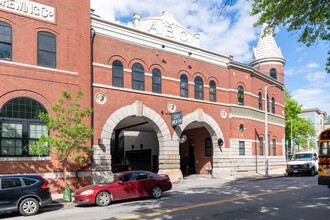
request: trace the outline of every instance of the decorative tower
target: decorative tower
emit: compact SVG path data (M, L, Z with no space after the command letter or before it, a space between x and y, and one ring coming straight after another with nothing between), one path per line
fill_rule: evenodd
M250 65L258 70L263 73L274 78L283 83L284 83L284 66L286 61L283 57L280 49L277 45L275 40L271 32L266 24L264 24L261 32L259 38L258 43L256 48L253 48L253 56Z

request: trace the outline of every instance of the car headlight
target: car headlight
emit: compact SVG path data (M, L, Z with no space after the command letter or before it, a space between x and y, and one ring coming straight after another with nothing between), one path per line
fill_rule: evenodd
M89 195L93 193L95 191L91 190L87 190L83 192L79 195Z
M304 164L303 167L309 167L309 164Z

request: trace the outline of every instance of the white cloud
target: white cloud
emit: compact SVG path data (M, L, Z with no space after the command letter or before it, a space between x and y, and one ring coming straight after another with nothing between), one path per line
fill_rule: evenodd
M296 100L300 104L303 106L303 109L317 108L323 111L330 113L330 96L328 96L327 91L319 88L312 88L310 89L299 89L292 92L291 91L292 97L292 98Z
M318 68L321 66L319 64L315 63L310 63L305 66L307 68Z
M253 23L257 20L256 16L250 16L251 4L245 0L238 0L238 2L227 10L226 16L219 17L219 0L198 1L194 4L191 0L186 1L168 0L161 1L149 0L139 1L141 0L122 0L118 1L100 0L91 0L91 7L95 9L95 13L106 19L113 21L119 21L124 24L132 22L134 13L140 13L141 18L161 15L162 11L167 10L171 10L176 18L181 24L189 29L193 33L197 32L201 34L200 44L202 48L226 55L233 55L236 61L248 63L251 61L252 51L250 44L258 39L259 31L253 27Z
M303 58L299 58L298 62L302 62L303 60Z
M320 71L318 72L312 72L308 73L305 77L309 82L318 82L322 83L323 80L327 77L327 73L325 71L321 72Z

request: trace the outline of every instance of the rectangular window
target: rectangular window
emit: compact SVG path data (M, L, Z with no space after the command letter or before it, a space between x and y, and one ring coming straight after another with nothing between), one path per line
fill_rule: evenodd
M188 81L181 81L180 84L180 96L183 97L188 97Z
M46 32L38 32L38 66L42 66L52 68L56 68L56 36L50 33Z
M263 138L259 138L259 148L260 154L262 157L263 153Z
M239 155L245 155L245 142L243 141L239 141Z
M12 58L12 29L10 25L6 23L0 21L0 59L5 60L9 60L9 62Z
M18 122L6 122L6 121L1 123L1 156L21 156L22 154L22 137L23 131L22 133L23 128L22 123Z
M212 155L212 142L211 138L206 138L205 141L205 157L211 157Z
M276 156L276 141L277 140L273 139L273 156Z
M48 130L46 126L45 125L47 124L39 123L30 123L29 126L29 145L33 145L36 144L41 136L41 135L45 135L48 136ZM29 151L29 155L34 155L30 153ZM48 155L49 154L44 154L44 156Z

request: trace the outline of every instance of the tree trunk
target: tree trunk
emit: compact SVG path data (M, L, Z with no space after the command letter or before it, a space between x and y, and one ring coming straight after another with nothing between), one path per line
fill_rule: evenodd
M65 185L65 189L67 186L67 179L66 175L67 169L67 158L65 158L64 164L65 162L64 169L64 175Z

